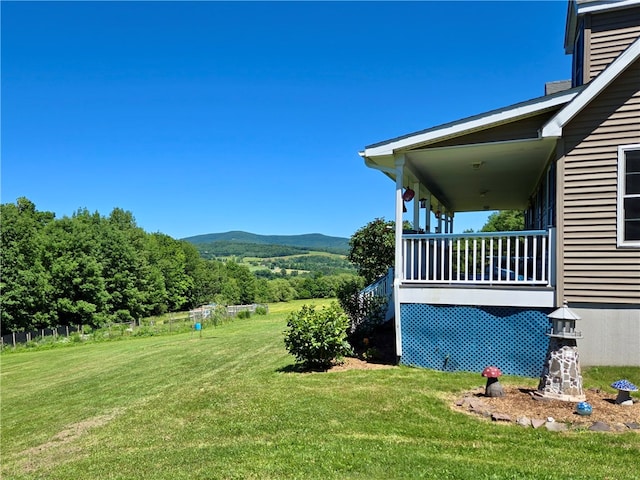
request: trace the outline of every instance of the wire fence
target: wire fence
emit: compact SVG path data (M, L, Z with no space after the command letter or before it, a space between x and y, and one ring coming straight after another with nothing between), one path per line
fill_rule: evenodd
M104 340L130 336L149 336L170 333L181 333L191 331L198 331L203 328L211 326L215 327L242 315L244 311L246 316L257 313L268 314L268 306L263 304L251 304L249 305L234 305L230 306L210 305L202 306L188 312L177 313L147 318L143 320L124 323L111 323L95 329L85 325L70 325L26 331L13 332L2 335L0 347L5 348L33 344L63 342L80 342L88 340Z

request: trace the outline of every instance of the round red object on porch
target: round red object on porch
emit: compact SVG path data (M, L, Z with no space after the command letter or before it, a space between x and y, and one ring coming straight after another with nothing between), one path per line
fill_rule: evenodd
M407 202L411 201L414 197L415 196L415 192L410 188L406 188L405 191L402 196L403 200Z

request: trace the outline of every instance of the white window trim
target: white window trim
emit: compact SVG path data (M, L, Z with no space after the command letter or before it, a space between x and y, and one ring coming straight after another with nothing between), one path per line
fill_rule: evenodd
M625 177L625 152L632 150L640 150L640 143L635 144L622 145L618 147L618 167L617 196L617 247L625 247L640 248L640 241L624 241L624 211Z

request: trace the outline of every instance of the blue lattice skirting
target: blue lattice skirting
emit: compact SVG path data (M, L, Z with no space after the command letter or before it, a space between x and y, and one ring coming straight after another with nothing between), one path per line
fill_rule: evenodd
M509 307L436 306L424 304L401 304L402 364L447 371L463 371L480 372L486 365L497 365L503 373L538 378L544 365L549 339L545 334L548 330L550 322L547 315L552 310Z

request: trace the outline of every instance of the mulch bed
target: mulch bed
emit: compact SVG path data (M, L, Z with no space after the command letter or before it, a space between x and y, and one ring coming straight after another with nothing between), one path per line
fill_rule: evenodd
M611 431L627 431L632 430L640 433L640 402L634 399L634 404L629 406L617 405L614 401L617 393L606 392L598 389L589 389L585 391L586 401L593 406L592 415L584 416L575 413L576 403L556 400L536 399L533 395L534 390L529 387L503 386L506 396L492 398L484 396L484 387L480 387L455 398L452 403L452 407L460 411L488 419L500 418L507 422L516 422L524 417L545 422L552 418L554 423L563 423L573 428L588 428L599 423L599 427L608 426Z

